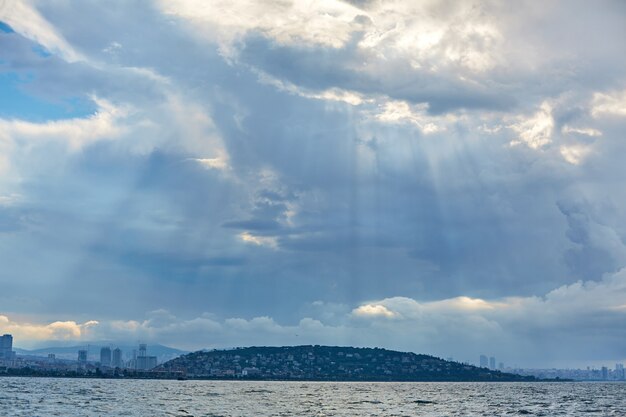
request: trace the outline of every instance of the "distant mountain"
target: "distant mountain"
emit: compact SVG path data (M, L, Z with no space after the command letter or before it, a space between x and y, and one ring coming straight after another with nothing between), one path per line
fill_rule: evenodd
M192 378L234 378L257 379L341 381L532 381L536 378L500 372L444 360L432 356L374 348L315 346L308 345L289 347L251 347L226 350L200 351L184 355L160 365L157 370L183 370Z
M130 359L134 350L138 350L138 344L119 344L102 341L95 341L93 342L85 342L84 344L72 346L54 346L30 350L15 348L14 350L18 355L40 357L46 357L50 354L55 354L57 359L67 359L76 360L78 351L84 349L88 350L88 361L100 361L100 349L103 347L109 347L112 349L119 348L122 350L124 359ZM157 344L148 344L146 353L150 356L156 356L159 363L165 362L180 356L189 352Z

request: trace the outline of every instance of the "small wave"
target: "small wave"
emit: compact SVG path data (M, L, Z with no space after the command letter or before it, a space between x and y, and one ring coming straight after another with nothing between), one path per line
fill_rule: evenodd
M247 393L273 393L273 391L264 389L251 389L243 392Z
M350 404L380 404L383 402L376 400L362 400L360 401L354 401L347 403Z

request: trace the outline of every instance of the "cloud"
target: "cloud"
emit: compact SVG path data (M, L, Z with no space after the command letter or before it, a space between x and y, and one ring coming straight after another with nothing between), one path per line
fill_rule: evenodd
M378 304L367 304L359 307L353 310L352 315L359 317L378 317L393 318L397 314L387 309L384 305Z
M556 355L562 347L551 344L547 329L575 343L577 355L593 357L592 342L576 334L566 314L551 292L558 287L573 297L595 298L592 284L625 268L624 125L621 108L624 88L623 6L617 3L557 2L539 6L526 3L374 2L222 2L207 4L181 0L170 2L3 2L0 13L15 32L0 32L0 86L12 94L0 96L0 255L3 311L41 316L42 327L59 317L98 317L100 333L190 340L189 346L207 346L206 333L215 336L214 345L317 342L379 344L438 353L457 345L478 353L485 340L528 356ZM607 311L582 305L578 319L595 335L619 317L620 302ZM543 324L533 308L554 320ZM66 293L77 295L67 304Z
M194 158L190 160L192 160L197 162L208 169L215 169L222 170L227 168L227 162L226 162L221 158Z
M572 164L576 165L580 164L585 157L592 151L589 146L580 145L566 146L564 145L560 147L560 151L564 159L568 162Z
M560 360L581 361L592 353L602 360L623 355L624 311L623 301L626 294L626 270L621 270L598 281L581 281L557 288L540 297L507 297L491 300L478 299L465 296L424 302L405 297L393 297L361 304L341 315L339 321L329 322L330 318L303 317L293 324L283 324L268 316L258 316L248 319L237 317L221 319L208 312L194 318L179 318L163 308L147 313L145 320L90 321L83 324L72 322L56 322L46 325L12 322L5 316L0 316L0 331L13 332L17 345L44 340L85 340L90 337L106 340L126 341L139 339L151 342L170 340L175 346L190 349L230 347L241 345L326 344L341 345L349 342L361 346L375 346L452 356L464 360L477 358L479 353L490 352L506 361L530 364L548 364L554 357L556 346L566 343L570 348L565 352L560 352ZM319 307L327 304L316 301Z
M0 206L10 207L11 206L18 203L21 198L22 197L18 194L11 194L7 195L0 195Z
M603 134L599 130L591 128L579 128L568 126L569 125L564 125L561 129L561 133L566 134L575 134L588 136L593 137L601 136Z
M495 107L511 100L505 97L493 95L470 75L489 70L498 64L495 57L504 51L501 34L494 22L485 19L486 10L467 7L438 7L434 4L411 5L400 1L368 7L366 12L344 2L328 0L311 7L305 2L263 4L232 3L209 6L186 1L160 3L163 11L189 22L196 28L193 34L205 41L218 43L228 59L247 63L278 87L301 91L307 97L345 101L354 105L362 102L361 94L388 95L395 99L431 103L430 111L440 113L451 107ZM315 57L320 55L328 57L320 62ZM454 84L452 92L445 83Z
M617 117L626 117L626 90L622 91L617 91L606 93L602 93L598 92L593 95L591 114L595 117L608 117L612 116Z
M19 120L6 120L0 119L0 128L2 132L2 137L6 140L12 140L19 143L27 142L29 146L37 146L38 142L55 141L67 144L69 150L76 151L91 143L105 139L117 139L126 132L119 122L129 115L130 109L115 105L105 100L94 97L94 101L98 107L96 113L89 117L64 120L58 120L41 123L36 123Z
M15 340L30 342L38 341L83 340L90 337L92 329L99 324L98 321L92 320L82 323L78 323L74 321L57 321L47 324L36 324L25 322L17 322L10 320L6 315L0 315L0 332L5 333L12 334Z
M554 124L552 116L552 107L549 103L545 102L541 104L539 111L532 116L510 126L510 128L519 134L518 139L511 142L511 145L525 144L533 149L539 149L551 143Z
M267 237L254 235L249 232L242 232L239 236L243 242L250 243L259 246L267 246L271 248L277 248L277 243L275 237Z
M58 32L32 5L30 1L26 0L10 1L12 0L2 0L0 3L0 21L4 21L13 29L17 32L45 47L48 51L58 54L69 62L73 62L81 60L85 58L71 46Z
M443 122L436 118L430 117L426 114L426 106L415 106L418 110L413 110L409 104L409 103L401 101L391 101L384 104L382 111L374 116L382 122L395 123L407 122L415 124L424 134L430 134L445 130L445 128L437 124Z
M218 37L226 42L235 42L251 30L260 31L281 43L296 44L303 42L338 48L348 41L353 30L360 25L354 20L360 10L339 1L327 0L319 2L313 7L303 1L289 2L281 1L261 4L253 1L235 2L222 1L208 5L186 0L159 2L159 6L166 13L190 20L203 34Z
M201 5L193 1L182 0L174 2L161 2L160 6L165 13L181 17L192 22L202 35L217 39L229 46L240 40L249 32L259 32L280 44L289 45L305 44L338 48L344 47L355 35L360 37L359 47L365 51L375 51L380 54L399 55L411 60L411 64L419 68L427 63L431 65L459 65L474 71L482 71L494 65L495 57L491 52L501 41L502 36L494 23L484 18L478 23L482 10L466 6L437 8L432 1L417 5L401 1L371 5L364 10L341 1L328 0L316 3L314 8L306 2L277 2L262 5L252 2L227 2L210 5Z

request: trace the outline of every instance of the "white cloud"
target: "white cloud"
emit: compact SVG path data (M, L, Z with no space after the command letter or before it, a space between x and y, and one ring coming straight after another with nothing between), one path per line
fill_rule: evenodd
M57 321L47 324L37 324L25 322L17 322L10 320L6 315L0 315L0 333L5 333L12 334L16 341L27 341L31 342L36 341L67 340L80 340L91 336L91 331L93 327L99 325L98 321L92 320L81 324L74 321Z
M254 70L258 75L260 83L270 85L281 91L307 98L330 101L343 102L354 106L358 106L365 103L373 103L376 99L367 97L357 92L336 88L332 88L321 91L313 91L296 85L288 81L278 79L265 72L258 70Z
M77 151L89 144L100 140L120 138L126 131L120 121L128 117L131 111L127 106L117 106L104 99L94 97L93 99L99 108L94 114L85 118L63 119L39 123L17 120L0 119L0 138L16 142L25 143L32 146L48 141L54 141L66 144L71 151Z
M35 341L52 340L84 340L88 337L112 340L134 340L138 338L152 342L168 343L191 349L267 344L272 345L309 343L340 345L346 343L363 346L376 346L460 357L489 350L521 360L529 360L526 355L557 348L545 335L556 334L565 342L577 344L578 348L569 350L572 358L579 354L583 357L592 346L584 345L590 331L595 335L597 343L616 343L601 338L622 334L625 330L626 269L596 281L578 282L557 288L540 297L509 297L492 300L479 299L464 296L425 302L406 297L393 297L361 304L349 312L344 311L342 319L330 325L324 318L303 317L295 325L282 325L269 316L259 316L248 319L236 317L220 320L207 313L195 318L185 319L178 318L166 310L158 310L148 313L146 320L89 321L80 325L73 321L44 324L18 323L0 315L0 332L13 333L17 345L31 344ZM327 304L319 301L314 304L322 307Z
M412 106L405 101L389 101L385 102L381 107L383 108L374 116L378 120L387 123L411 123L415 125L425 134L430 134L439 132L446 129L441 124L453 116L443 117L433 117L426 114L428 106L424 104Z
M478 72L490 69L497 64L497 57L502 41L502 36L495 22L486 19L481 6L459 4L447 9L443 7L438 10L437 1L421 2L391 1L377 4L374 8L368 10L368 15L373 23L366 32L359 46L373 51L380 56L397 55L403 56L414 68L432 71L450 66L460 67L471 72Z
M353 310L352 314L357 317L378 317L391 318L396 317L397 313L390 311L388 308L381 304L365 304Z
M214 169L223 170L228 168L228 164L224 159L220 158L194 158L193 161L195 161L204 167L208 169Z
M33 6L31 1L25 0L0 0L0 21L3 21L10 25L14 30L24 36L33 40L43 46L49 51L57 54L69 62L84 60L84 57L71 46L64 38Z
M246 231L239 234L239 237L243 242L253 244L257 246L264 246L269 247L273 249L277 249L278 247L277 239L275 237L267 236L263 236L255 235L250 232Z
M12 193L10 194L4 195L0 195L0 206L4 206L7 207L12 206L18 203L23 198L20 194Z
M492 301L491 302L480 299L463 296L454 298L440 301L438 301L425 304L427 309L447 311L470 312L475 312L495 310L497 308L506 305L503 303Z
M578 144L574 145L562 145L559 150L564 159L571 164L576 165L580 164L591 152L591 147L587 145Z
M587 136L591 137L595 137L602 136L602 132L596 129L590 128L583 128L573 127L568 125L564 125L561 129L561 134L575 134Z
M544 101L541 105L539 110L533 115L529 117L520 117L520 121L509 126L508 127L518 133L518 139L511 141L511 145L515 145L524 144L533 149L539 149L551 143L554 126L554 121L552 115L552 107L548 102Z
M550 326L570 325L580 321L582 327L585 318L596 312L620 309L626 296L626 268L599 281L578 282L557 288L549 292L543 297L511 297L494 300L474 299L466 296L423 303L404 297L394 297L362 305L353 311L363 312L359 316L382 317L396 317L411 321L418 321L427 326L430 321L435 326L445 317L456 317L459 321L473 316L497 323L508 328L516 326L543 328L546 324L546 320L550 317ZM574 338L577 332L572 332Z
M165 13L188 19L195 25L195 29L206 35L217 38L229 44L236 41L249 31L256 30L281 43L296 44L303 42L339 48L347 42L353 30L361 26L353 20L361 11L344 2L332 0L321 0L314 3L305 0L264 2L252 1L231 1L199 2L192 0L175 0L173 1L159 1L159 5Z
M594 93L591 105L591 115L596 118L613 116L616 117L626 117L626 90L621 91L615 91L607 93Z
M372 3L364 10L338 0L324 0L312 2L306 0L266 2L244 1L231 2L225 1L206 3L189 0L160 1L160 7L165 13L186 19L193 23L196 31L211 39L221 42L224 50L232 54L237 42L248 32L255 31L281 44L292 45L308 44L339 48L345 46L355 35L360 36L359 48L368 54L384 59L400 56L414 67L433 71L442 66L453 66L463 68L471 72L488 70L497 64L497 55L503 39L494 19L486 19L483 9L469 4L443 10L434 1L418 2L395 1Z

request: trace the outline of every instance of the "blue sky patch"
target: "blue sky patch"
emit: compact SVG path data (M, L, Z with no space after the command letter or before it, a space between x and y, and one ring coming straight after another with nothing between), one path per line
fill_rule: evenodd
M46 58L52 56L52 54L43 46L39 44L32 46L33 53L34 52L40 56Z
M28 77L20 76L14 73L0 73L0 118L9 119L21 119L36 122L82 117L84 117L95 112L96 108L95 104L87 98L77 97L66 97L51 101L40 98L28 93L24 87L28 84Z
M9 25L2 21L0 21L0 32L7 33L13 33L14 31Z

